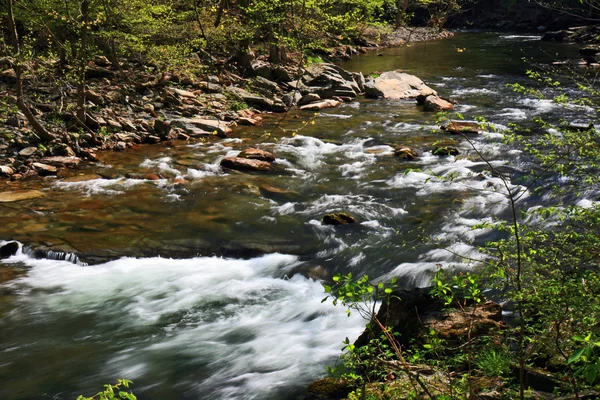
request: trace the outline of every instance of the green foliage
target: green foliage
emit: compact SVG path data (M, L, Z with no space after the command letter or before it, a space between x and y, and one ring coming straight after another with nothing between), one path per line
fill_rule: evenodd
M133 382L129 380L123 379L118 379L116 384L104 384L104 390L90 397L86 397L81 395L77 397L77 400L136 400L137 398L133 393L125 391L121 389L128 389Z
M492 347L484 350L478 354L475 365L484 374L491 377L500 376L509 376L511 364L513 362L513 358L508 349L500 347L496 348Z

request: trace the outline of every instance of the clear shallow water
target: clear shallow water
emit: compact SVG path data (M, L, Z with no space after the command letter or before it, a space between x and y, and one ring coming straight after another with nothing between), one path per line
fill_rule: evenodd
M494 232L471 228L481 222L506 216L508 204L501 180L491 174L467 141L439 134L435 115L423 112L411 101L359 100L322 113L296 136L278 135L277 141L260 139L268 127L239 130L237 139L143 147L124 153L102 153L103 162L67 174L98 174L95 180L70 182L69 176L11 184L13 188L40 189L46 196L35 200L1 204L0 238L76 253L93 266L83 267L55 260L34 260L22 254L0 265L0 271L10 271L0 284L0 399L73 399L80 393L93 394L102 384L123 376L135 381L135 393L149 399L266 399L289 398L333 363L345 337L357 337L363 323L357 318L347 318L343 309L319 303L324 294L320 283L312 278L328 277L337 272L367 273L373 277L400 276L403 286L424 285L438 264L453 268L470 268L470 263L458 255L475 256L474 245L494 237ZM384 56L368 55L343 64L345 68L366 73L401 68L422 78L444 96L460 101L458 109L468 120L481 115L501 129L509 123L522 121L533 115L551 116L559 110L550 102L519 96L505 87L506 83L523 81L525 54L543 63L572 55L576 50L564 45L538 42L538 38L493 34L459 34L456 38L384 51ZM273 152L287 173L278 175L229 174L218 166L221 158L256 143ZM500 144L501 133L488 133L473 139L478 149L498 169L512 174L511 190L519 188L530 167L518 149ZM352 212L360 224L340 227L321 226L322 215L340 211ZM394 158L392 145L408 145L424 152L419 160L408 162ZM461 156L440 158L430 154L435 142L459 147ZM313 114L301 113L287 117L286 128L293 129ZM526 193L520 200L525 206L538 204L543 198ZM572 119L585 117L585 109L560 114ZM162 176L158 181L143 179L148 172ZM189 182L184 186L174 181L182 178Z

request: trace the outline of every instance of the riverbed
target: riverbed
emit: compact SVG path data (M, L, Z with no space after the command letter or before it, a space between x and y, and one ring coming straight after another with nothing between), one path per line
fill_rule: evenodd
M345 337L357 338L364 324L358 315L347 317L344 309L320 301L325 296L320 281L338 273L368 274L373 279L399 278L401 287L425 286L436 268L469 269L478 255L477 245L498 237L496 232L476 226L508 217L508 200L503 180L489 171L488 162L509 177L508 188L521 191L520 204L524 209L544 202L544 196L525 190L529 161L518 146L503 144L503 131L512 123L526 123L533 116L563 116L576 122L585 119L586 110L563 110L550 101L514 93L507 83L526 83L525 71L536 66L524 58L543 64L576 56L572 45L542 42L540 36L491 33L459 33L453 38L368 53L340 65L344 68L369 74L399 69L420 77L443 96L458 101L457 111L467 119L484 118L494 128L469 140L439 132L439 115L425 112L412 101L360 99L318 114L294 111L284 117L285 132L271 128L281 115L268 116L263 127L237 128L232 138L156 145L98 155L101 160L56 177L11 183L11 190L40 190L42 197L0 205L0 240L17 240L31 247L76 254L81 262L33 258L26 250L0 264L4 279L0 281L0 399L70 399L97 392L103 384L123 377L134 381L133 389L140 399L287 399L302 395L304 386L325 373L325 366L334 364ZM225 171L219 165L220 160L256 143L274 153L284 173L254 175ZM357 224L338 226L322 225L323 214L346 211L357 219ZM423 155L410 162L393 156L396 145L411 146ZM438 157L430 151L441 144L458 148L458 156Z

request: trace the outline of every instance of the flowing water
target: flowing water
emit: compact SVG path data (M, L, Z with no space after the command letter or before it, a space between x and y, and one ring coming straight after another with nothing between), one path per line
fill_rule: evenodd
M0 239L17 240L36 248L76 253L81 261L52 253L40 259L31 251L22 251L0 264L0 399L74 399L78 393L93 394L104 384L122 376L135 381L134 390L140 399L294 399L311 380L323 375L326 366L334 363L345 337L356 338L364 322L357 316L347 317L344 309L320 302L324 294L319 280L338 272L368 273L373 278L399 277L402 286L426 285L431 272L441 265L448 268L470 268L467 257L477 256L475 246L495 237L494 231L472 228L479 223L507 216L508 202L502 180L492 174L468 141L439 134L435 114L425 113L411 101L361 99L321 113L294 137L289 132L263 136L268 127L238 129L233 139L145 146L123 153L102 153L102 162L71 171L60 177L13 183L11 189L41 190L43 197L12 203L0 203ZM443 95L459 101L458 111L468 119L484 117L499 130L473 138L474 146L498 169L511 175L511 190L522 188L528 165L520 150L501 143L502 129L512 122L523 122L533 115L550 116L558 110L552 102L516 95L505 84L524 81L524 71L531 67L521 59L532 56L538 64L574 56L576 49L567 45L540 42L538 36L460 33L455 38L365 55L343 64L344 68L365 73L398 69L417 75ZM285 174L253 175L222 171L219 160L257 142L274 153ZM343 211L357 217L358 224L334 227L320 225L323 214ZM423 156L413 162L393 157L393 144L421 149ZM430 153L436 143L455 145L462 153L455 157L437 157ZM288 116L284 126L291 130L309 121L313 114L297 112ZM586 109L574 109L560 115L572 120L585 119ZM527 193L519 199L532 207L544 199ZM160 180L143 179L148 172L160 175ZM187 179L185 186L174 179Z

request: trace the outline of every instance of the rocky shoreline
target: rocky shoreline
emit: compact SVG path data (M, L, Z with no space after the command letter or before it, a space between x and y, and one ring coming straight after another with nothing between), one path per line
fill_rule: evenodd
M273 65L264 58L256 58L245 78L226 68L226 60L211 60L216 64L222 64L219 73L196 76L165 72L158 75L147 72L149 67L138 61L128 61L115 65L105 57L99 55L88 66L86 72L87 85L86 89L87 127L81 129L73 112L76 91L50 71L55 67L50 64L30 65L24 83L28 102L34 114L57 139L44 143L34 134L26 119L18 110L13 92L16 78L9 58L0 59L0 87L3 94L0 103L6 118L0 118L0 181L14 181L33 176L50 176L59 174L61 169L77 167L81 161L98 161L97 152L107 150L121 151L143 144L154 144L176 140L187 141L212 137L227 138L237 125L261 125L264 113L286 113L292 108L313 111L335 106L364 94L370 97L384 96L361 74L352 74L331 63L317 63L304 68L293 65ZM326 59L348 58L353 55L386 46L398 46L410 41L425 40L449 36L448 32L435 33L423 28L398 30L377 40L367 38L359 44L333 46L322 57Z

